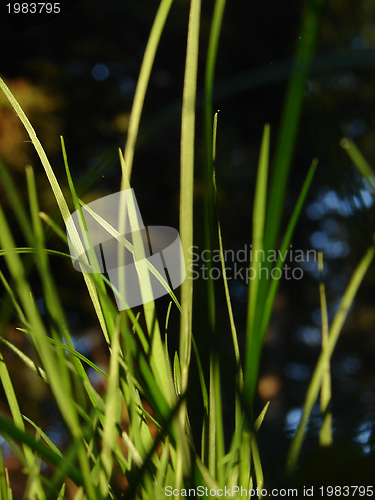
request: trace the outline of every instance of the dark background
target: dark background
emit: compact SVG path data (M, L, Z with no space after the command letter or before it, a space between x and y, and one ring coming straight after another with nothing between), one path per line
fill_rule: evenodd
M2 15L0 37L2 44L0 71L29 117L42 142L59 181L68 193L58 135L65 137L70 168L81 197L87 202L120 189L120 168L117 149L124 146L131 105L144 50L157 8L157 1L83 0L67 5L65 15L35 26ZM319 158L319 165L307 203L293 239L293 249L317 249L325 251L325 276L330 320L352 272L369 243L374 227L373 199L339 143L343 136L353 138L372 166L375 162L375 92L374 88L375 38L375 4L370 0L329 0L324 10L316 56L308 84L287 199L284 224L287 222L312 159ZM271 154L274 149L291 60L296 45L304 2L268 0L238 1L227 2L216 70L217 97L213 106L220 110L218 131L217 174L218 198L225 247L236 251L251 243L252 205L260 142L265 122L271 125ZM257 406L260 410L268 399L272 401L260 436L261 454L269 482L277 482L288 444L297 425L306 389L320 350L319 284L316 265L307 266L301 282L283 282L276 301L275 314L265 345ZM180 119L189 1L175 0L157 54L146 99L133 169L132 184L146 224L178 226ZM342 453L341 445L349 448L356 466L373 451L375 320L373 297L374 268L370 269L332 359L334 439L337 455L313 463L329 468ZM0 99L0 153L21 189L25 190L24 166L31 162L36 172L41 207L63 225L43 170L15 114L1 94ZM95 357L93 339L97 327L84 285L67 260L51 259L71 327L84 348ZM203 248L202 109L198 105L195 200L196 244ZM247 297L245 284L239 280L230 284L240 344L243 348ZM203 1L198 89L202 91L207 44L214 1ZM229 327L218 282L218 326L215 339L225 362L230 351ZM203 353L206 347L205 326L199 311L204 312L204 282L197 288L195 312L195 335L201 337ZM233 378L228 370L223 391L228 439L232 424ZM37 391L24 397L24 406L33 407L37 421L46 414L46 395ZM304 452L307 461L317 446L320 418L318 412L312 419ZM51 236L49 248L62 248L58 240ZM5 330L10 335L16 321L11 319ZM0 184L1 201L7 207L6 194ZM166 302L161 300L158 308L163 319ZM170 333L171 343L179 341ZM178 321L175 313L171 325Z

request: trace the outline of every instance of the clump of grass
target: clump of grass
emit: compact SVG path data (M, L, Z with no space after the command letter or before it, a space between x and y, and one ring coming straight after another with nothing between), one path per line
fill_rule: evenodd
M68 435L67 449L62 453L39 426L22 413L6 364L0 359L0 376L10 411L10 416L0 415L0 431L21 461L28 479L25 497L32 499L66 498L69 480L75 484L75 498L99 499L110 498L165 498L165 487L216 489L237 486L249 489L256 485L261 488L264 482L261 457L256 436L267 410L268 403L259 416L253 414L261 352L280 280L252 280L249 290L245 360L242 366L224 261L224 251L216 201L215 166L218 115L213 113L214 72L225 0L216 0L207 59L205 86L205 178L206 186L205 217L207 249L218 243L221 255L224 287L236 362L235 428L229 447L225 448L221 388L222 367L214 349L210 357L209 381L205 376L192 328L194 282L189 273L181 288L181 305L172 293L164 326L159 323L154 302L143 304L144 326L130 309L118 313L108 292L111 285L101 273L82 273L108 350L109 369L107 374L75 349L49 261L49 255L55 253L62 259L70 259L69 255L46 247L46 224L67 244L67 238L57 222L39 211L38 192L32 167L26 169L29 203L26 207L4 165L0 164L10 203L28 246L18 249L3 210L0 205L0 230L1 256L6 262L9 278L0 272L0 277L20 326L19 330L28 336L35 350L37 363L4 338L3 343L49 386ZM308 70L316 39L321 1L310 3L305 13L295 67L288 90L276 157L269 184L270 126L265 126L260 151L253 211L253 250L266 250L274 247L279 236L279 222L283 214L285 194ZM189 16L181 130L180 235L185 256L193 243L193 196L195 145L195 109L201 1L192 0ZM310 412L322 388L322 410L328 419L329 387L329 362L350 306L374 256L375 248L371 247L355 270L330 329L325 319L322 351L307 393L302 420L290 447L285 473L290 474L295 470ZM123 189L129 187L134 153L143 104L155 55L172 0L162 0L147 45L134 100L125 152L120 157ZM70 215L67 200L31 124L2 79L0 86L24 125L40 158L65 224ZM192 354L196 357L204 406L201 451L195 450L186 399ZM281 242L280 255L288 248L317 165L313 160ZM31 254L42 286L49 320L41 318L22 254ZM167 340L162 331L167 330L172 306L180 310L180 347L171 360ZM0 489L2 499L12 499L8 475L0 452ZM208 282L209 325L213 332L217 329L213 282ZM62 148L72 199L76 210L83 212L70 172L63 139ZM106 381L106 391L102 395L95 389L86 372L88 366ZM372 174L351 144L353 158L365 176L372 179ZM322 444L329 445L333 437L326 423L321 435ZM129 413L129 427L125 432L121 425L123 407ZM48 479L41 471L41 460L53 468ZM325 293L321 283L322 314L326 318ZM126 477L127 487L123 490L119 487L118 476ZM70 238L80 245L78 235L70 228ZM145 399L154 411L151 416L144 407ZM153 423L157 435L151 434L148 422ZM281 257L275 267L282 268Z

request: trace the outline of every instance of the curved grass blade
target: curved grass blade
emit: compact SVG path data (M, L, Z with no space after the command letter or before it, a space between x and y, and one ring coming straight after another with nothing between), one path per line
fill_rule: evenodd
M61 189L43 148L29 120L19 104L1 77L0 78L0 87L8 99L16 113L19 117L25 128L35 148L43 166L61 213L64 223L67 221L70 215L69 209ZM104 335L108 335L106 328L105 321L100 306L96 290L90 276L85 273L83 273L84 278L92 301L100 324L102 328ZM78 249L81 248L81 243L77 232L73 230L71 236Z
M197 80L201 0L191 0L189 18L185 68L181 122L180 184L180 235L185 263L188 262L189 250L193 245L193 199L194 177L195 131L195 112ZM181 284L181 306L182 310L180 324L180 349L179 356L181 371L181 384L182 394L186 391L188 384L188 376L191 353L193 292L192 271L188 265L185 281ZM177 452L176 487L180 488L183 477L183 470L188 474L190 461L187 447L185 447L185 440L177 444ZM187 422L186 406L185 402L180 409L180 426L183 431Z
M208 251L212 251L214 238L214 188L212 183L213 171L213 165L215 161L216 151L216 142L217 112L214 118L214 127L212 127L214 77L220 34L226 0L216 0L214 10L210 33L207 55L204 90L205 94L204 103L205 139L205 157L204 178L205 182L204 197L205 246ZM208 314L212 332L215 328L215 301L214 284L213 280L207 280L208 306ZM208 272L209 274L212 266L211 260L208 261Z
M306 396L301 421L289 449L285 469L285 474L292 475L296 467L304 436L309 416L318 396L327 364L331 357L350 308L367 271L371 264L375 255L375 247L371 246L357 266L346 289L337 312L336 313L330 329L328 341L325 348L320 355L309 386Z
M185 260L187 263L189 250L193 244L193 201L194 167L195 121L195 108L197 73L198 62L199 40L200 14L201 4L200 0L191 0L187 47L181 125L181 177L180 200L180 236ZM181 287L181 305L182 309L180 335L180 357L182 381L182 390L185 391L187 384L188 369L191 349L192 294L192 286L191 271L187 270L187 276Z
M280 249L279 256L275 268L281 270L283 263L281 256L283 256L289 247L297 223L299 218L308 192L318 164L318 160L314 159L311 165L301 190L291 217L288 224ZM263 311L261 337L264 339L271 315L274 302L280 281L281 280L272 280L271 284L269 288Z
M262 255L264 251L264 229L266 213L268 168L269 160L270 130L269 125L265 125L259 159L258 169L253 212L252 259L250 271L255 270L254 275L249 284L247 317L245 361L243 389L244 401L250 411L254 399L257 381L257 375L262 345L262 340L260 337L260 332L255 329L255 320L258 313L258 291L260 280L260 270L262 259L258 260L258 254Z
M320 19L325 0L308 0L304 11L302 25L297 47L295 61L287 91L278 136L273 167L267 211L265 247L267 251L276 247L288 179L302 111L307 79L318 36L320 23Z
M321 446L328 446L332 444L332 415L330 410L331 396L331 385L330 362L328 359L323 375L321 389L321 410L323 422L320 432L319 441ZM323 252L318 252L318 268L320 275L320 282L319 286L321 310L322 328L322 351L325 351L327 345L329 336L328 315L325 288L323 278Z
M130 183L130 180L135 146L137 138L140 120L148 84L157 49L173 0L162 0L159 6L151 31L146 47L139 76L138 79L132 108L130 118L127 138L124 155L125 165L125 170L123 170L123 183ZM124 189L124 185L120 189Z
M76 468L63 456L59 455L24 431L20 429L12 422L2 414L0 414L0 432L11 437L13 439L26 445L35 452L41 455L42 458L59 469L64 470L67 476L77 485L83 485L83 478L80 471Z
M375 175L373 170L361 152L352 140L345 138L340 141L341 146L345 149L360 173L366 180L374 193L375 191Z

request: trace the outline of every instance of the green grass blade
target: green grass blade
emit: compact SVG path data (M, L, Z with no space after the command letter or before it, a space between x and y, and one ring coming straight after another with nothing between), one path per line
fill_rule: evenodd
M41 457L59 469L64 470L66 474L76 485L83 485L83 479L80 471L73 466L65 457L55 453L49 448L39 441L38 441L29 434L17 427L14 423L4 416L0 414L0 432L7 435L16 441L25 444L30 449L41 455Z
M251 476L251 458L252 454L251 443L251 434L246 428L244 423L242 427L241 433L241 437L239 453L239 472L238 485L241 487L248 488L250 484Z
M201 0L191 0L190 7L186 56L181 123L180 192L180 235L185 263L188 262L189 250L193 245L193 199L194 177L195 131L195 112L198 60ZM188 375L191 353L193 284L192 279L192 272L189 265L186 270L186 278L181 287L181 306L182 310L180 324L180 351L179 355L181 371L181 382L182 392L185 393L188 383ZM179 488L182 483L183 468L187 472L189 468L189 456L182 443L178 443L178 460L176 474L176 487ZM180 408L180 425L184 430L186 422L186 404Z
M57 500L64 500L65 496L65 482L62 486Z
M262 257L264 250L264 226L266 214L268 168L269 159L270 127L266 124L264 131L261 147L259 160L253 212L252 258L250 271L254 271L254 275L251 278L249 288L247 319L246 346L243 391L246 399L245 403L251 408L255 393L257 374L262 343L259 332L254 329L254 322L257 311L258 297L258 290L260 279L260 268L264 260Z
M124 181L129 183L131 174L135 146L137 138L140 120L146 93L150 77L151 72L160 38L164 28L166 20L172 4L173 0L162 0L158 9L145 51L135 93L130 119L126 145L124 155L126 170L123 177ZM125 189L123 184L122 189Z
M361 152L357 147L352 140L345 138L340 141L342 148L344 148L362 176L366 179L373 191L375 191L375 175L371 167Z
M19 104L3 80L0 77L0 87L6 96L18 116L23 124L35 148L44 168L62 215L64 222L69 217L70 213L63 194L50 164L42 146L30 122Z
M330 410L331 396L331 384L330 363L329 359L324 369L324 374L322 379L321 392L321 411L323 419L323 423L320 432L319 443L323 446L328 446L332 444L332 415ZM320 282L319 286L321 310L322 328L322 351L324 352L327 346L329 337L328 316L325 289L323 278L323 256L322 252L318 252L318 267L320 275Z
M101 453L101 461L104 467L100 472L100 479L101 493L105 499L109 491L108 487L113 467L113 450L115 449L117 436L117 426L121 421L122 400L120 390L118 386L119 372L119 360L120 352L119 337L120 333L118 325L114 331L111 344L111 356L109 370L108 386L105 401L105 416L103 430L103 437Z
M331 357L341 331L350 308L360 285L375 255L375 247L371 247L357 266L347 287L333 321L330 329L328 341L325 349L320 355L306 395L302 417L296 433L293 439L288 453L285 471L287 475L292 474L296 467L304 436L309 416L318 396L327 364Z
M255 269L254 278L250 281L249 292L248 308L247 327L248 335L252 336L253 321L255 316L257 300L257 294L260 277L258 271L258 267L262 262L262 258L259 259L258 254L262 255L264 248L264 227L266 215L267 191L268 168L269 160L270 130L269 124L264 129L259 160L253 211L253 223L252 246L253 258L251 262L251 267Z
M70 215L69 209L61 189L43 148L30 122L19 104L3 80L0 77L0 87L8 99L16 113L19 117L25 128L35 148L43 166L61 213L64 222L66 222ZM85 281L89 291L90 295L92 301L104 334L108 336L104 319L94 285L89 275L83 273ZM72 238L79 249L81 246L78 235L73 230Z
M13 426L21 432L25 431L24 424L16 396L11 379L2 354L0 352L0 378L3 388L14 422ZM31 449L24 443L23 450L30 481L37 481L37 488L41 493L41 486L38 477L38 472L36 463Z
M226 270L223 245L221 227L220 222L218 217L218 233L219 243L220 257L225 294L231 330L232 338L235 356L238 372L238 379L239 387L243 386L242 385L242 377L243 379L241 364L237 333L234 318L227 278L226 274Z
M44 244L44 235L42 222L39 216L39 208L35 180L32 168L28 167L26 171L33 231L35 236L36 258L36 264L41 278L44 294L44 298L51 322L50 329L53 338L58 341L64 339L67 344L72 347L72 342L68 330L68 326L52 276ZM70 376L71 374L67 365L67 358L62 349L56 349L55 351L59 365L60 377L63 386L69 391L71 390ZM72 373L76 381L77 397L78 402L84 409L87 403L84 393L84 389L81 383L78 374L85 373L77 357L72 358L76 370Z
M0 176L1 180L4 185L5 191L10 204L20 226L28 244L31 246L34 240L34 237L31 228L30 220L25 208L22 200L18 190L14 184L12 177L10 176L7 168L5 164L0 160Z
M100 375L107 380L109 376L94 363L83 355L70 346L51 338L47 338L47 340L60 349L64 350L69 353L75 356L97 372ZM0 339L2 341L15 352L18 350L17 348L4 339ZM18 330L28 334L29 335L34 335L30 330L19 328L17 328ZM39 370L39 367L36 369Z
M248 379L252 385L251 394L255 395L257 383L259 363L262 347L271 316L275 299L280 282L280 279L272 279L269 288L267 280L260 280L259 285L258 292L257 311L254 317L253 331L257 341L252 344L252 348L249 353L250 358L249 367L250 374ZM313 160L303 185L288 225L280 248L280 252L276 263L275 268L281 270L284 263L283 258L289 247L297 223L317 167L317 160ZM263 294L268 288L268 292L263 302Z
M257 442L255 433L253 431L251 434L251 450L253 461L255 476L257 486L261 492L263 487L264 481L262 466ZM261 495L258 496L261 498Z
M67 382L67 377L61 377L61 368L66 365L59 363L59 356L52 350L51 346L47 340L48 336L33 298L29 284L26 279L24 269L20 259L15 250L15 245L1 206L0 207L0 241L6 253L5 257L8 265L9 270L15 282L17 292L20 298L26 316L30 324L35 335L37 351L41 359L42 365L46 372L56 402L66 423L70 429L77 442L82 444L82 437L81 430L78 424L78 419L75 406L72 402L71 393L71 388ZM79 457L88 497L90 500L94 500L95 496L93 486L90 480L88 469L88 461L82 445L78 451Z
M217 199L217 192L215 171L214 169L213 176L214 196L216 212L219 247L222 272L225 295L231 331L237 371L236 376L236 382L238 391L236 391L235 406L235 419L236 425L239 425L241 417L241 402L238 394L241 392L243 383L243 373L241 364L240 353L237 334L231 302L229 288L226 273L222 236ZM215 114L214 129L214 144L216 144L217 118L218 113Z
M43 212L40 212L39 215L43 221L47 223L57 235L64 243L68 244L68 240L65 232L54 222L50 216Z
M40 367L30 358L5 338L0 338L0 342L4 343L25 365L37 375L41 377L44 382L48 383L48 379L46 374L44 370Z
M59 449L57 447L45 433L43 430L30 419L27 416L23 415L21 416L31 425L32 425L37 432L44 440L51 450L57 455L61 457L63 457L63 455Z
M254 424L254 429L257 433L260 428L262 424L267 411L270 404L270 402L267 402L263 409L256 420Z
M265 247L267 250L276 248L286 189L293 157L294 147L296 142L305 93L308 74L310 65L318 38L321 13L325 0L308 0L304 11L302 25L298 42L294 67L288 86L279 130L271 181L267 214Z
M205 245L207 250L211 251L213 247L214 235L214 190L212 182L213 170L213 164L215 160L216 148L217 112L214 118L214 127L212 128L214 76L221 28L226 0L216 0L214 10L210 33L207 55L204 90L205 94L204 105L205 135L205 170L204 179L205 183L204 190L204 210L205 232ZM207 280L208 304L208 315L212 331L214 331L215 325L215 305L214 280ZM209 274L212 266L211 260L208 263L208 272Z
M8 295L9 296L12 303L19 318L23 323L23 324L27 325L27 320L24 314L20 305L17 300L13 291L11 287L1 271L0 272L0 278ZM4 251L0 251L0 255L4 255Z
M181 171L180 200L180 234L185 262L188 262L189 250L193 244L193 197L194 175L195 130L195 110L199 44L200 13L201 5L200 0L191 0L186 58L181 125ZM192 273L188 267L186 271L187 275L181 286L181 305L182 309L180 333L180 359L182 379L182 391L186 390L191 348L192 297Z

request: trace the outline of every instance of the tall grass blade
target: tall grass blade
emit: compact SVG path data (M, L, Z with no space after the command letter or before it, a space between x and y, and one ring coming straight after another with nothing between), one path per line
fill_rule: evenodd
M101 460L103 467L100 473L100 481L101 493L105 499L109 492L109 484L113 468L113 450L115 449L117 436L118 432L117 427L121 420L122 400L120 390L118 385L119 379L119 360L120 352L119 335L120 337L119 324L114 331L111 344L111 354L108 385L105 401L105 410L103 430L103 437L101 453Z
M340 143L343 149L344 148L362 176L367 181L374 193L375 191L375 174L373 170L361 152L352 140L345 138L343 138Z
M329 332L328 341L326 347L320 355L309 386L306 396L301 421L289 449L285 469L286 474L289 475L293 473L296 467L310 413L317 399L327 365L331 357L341 331L356 294L373 259L375 254L375 247L371 246L356 268L342 298L338 311L336 313Z
M0 242L6 252L5 256L9 270L16 284L16 289L29 322L35 335L37 351L42 362L42 365L46 372L57 404L66 423L78 443L82 443L82 436L75 407L72 401L71 390L67 377L61 377L61 369L65 367L65 363L59 363L59 358L52 350L47 338L48 337L44 326L32 296L31 290L26 280L23 266L15 250L15 245L1 206L0 207ZM89 475L89 470L88 461L82 444L78 451L88 498L94 500L95 496L94 491Z
M50 463L54 466L65 471L66 475L77 485L83 485L83 479L80 471L71 464L66 458L55 453L49 448L39 441L38 441L29 434L19 428L10 420L0 414L0 430L2 434L6 434L16 441L24 444L37 453L46 461Z
M151 72L160 38L164 28L166 20L172 4L173 0L161 0L151 31L146 47L137 84L130 118L127 138L124 155L125 165L126 170L124 171L123 182L129 183L131 174L135 147L138 133L140 120L146 93L150 77ZM121 189L125 189L124 183Z
M319 32L320 19L325 0L308 0L304 11L301 29L297 47L294 66L287 90L279 131L273 166L267 214L265 249L272 249L276 247L288 179L293 157L293 153L299 127L301 114L305 95L306 83Z
M215 161L216 147L217 113L214 118L214 131L212 127L214 78L220 34L226 0L216 0L214 10L210 33L206 65L204 91L205 92L204 105L205 137L205 156L204 179L205 184L204 193L204 210L205 232L205 245L207 250L211 251L214 244L214 190L212 182L213 170L213 165ZM207 280L208 294L208 316L212 331L214 331L215 325L215 305L214 280ZM209 259L208 266L208 274L211 271L212 264Z
M59 207L64 222L66 222L70 215L69 209L61 189L43 148L30 122L19 104L0 76L0 87L8 99L24 126L34 146L41 161ZM85 273L83 273L88 290L104 334L104 335L108 335L106 329L104 318L100 306L94 284L90 276ZM72 238L79 249L81 245L78 235L73 230Z
M201 0L191 0L189 18L186 57L181 121L180 196L180 235L185 263L188 261L189 250L193 245L193 198L194 176L195 130L195 112L198 60ZM186 270L186 278L181 287L181 306L182 310L180 324L180 351L181 383L182 393L185 393L188 383L188 374L191 354L193 285L190 265ZM182 483L183 470L187 473L189 469L189 458L188 451L183 442L177 444L177 452L176 487L179 488ZM186 402L180 407L180 424L182 431L187 423L186 416Z
M328 359L324 372L321 389L321 410L323 422L320 432L319 441L322 446L327 446L332 444L332 415L330 410L331 396L331 383L330 362ZM320 282L319 286L321 310L322 330L322 352L326 349L328 342L329 329L328 324L328 316L325 289L323 278L323 252L318 252L318 267L320 275Z
M254 322L257 311L258 295L258 290L260 279L260 270L264 259L258 255L262 256L264 252L264 227L266 215L267 191L268 166L269 160L270 127L266 124L264 131L260 153L253 211L252 257L250 271L254 271L254 275L250 281L249 289L247 317L246 350L245 358L244 379L243 393L245 398L245 401L250 411L255 393L257 375L262 342L258 332L254 328Z
M188 261L189 250L193 244L193 197L194 173L195 116L196 87L198 62L200 15L201 0L191 0L188 33L186 60L183 96L183 102L181 124L181 174L180 197L180 234L185 262ZM186 390L191 348L192 295L193 291L192 282L192 273L188 267L186 278L181 287L181 305L182 309L180 335L180 358L182 382L182 390Z

